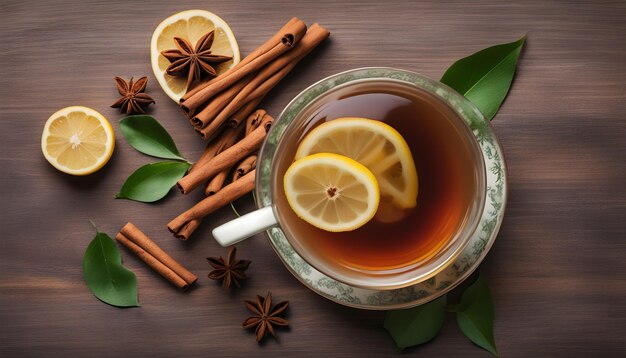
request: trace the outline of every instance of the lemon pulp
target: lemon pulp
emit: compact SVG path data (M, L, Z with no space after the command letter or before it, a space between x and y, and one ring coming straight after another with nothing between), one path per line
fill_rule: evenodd
M75 106L62 109L53 114L46 123L42 136L42 151L45 157L55 168L72 175L86 175L95 172L107 163L114 151L114 133L110 124L99 112L86 107Z
M377 179L380 188L381 202L390 203L400 209L407 209L415 206L418 192L418 176L410 149L403 137L392 127L382 122L370 119L354 117L345 117L329 121L318 126L308 133L299 145L295 158L297 160L309 155L317 153L333 153L346 156L360 163L369 169Z
M365 166L347 157L330 153L318 153L297 160L289 167L284 177L284 185L286 197L289 204L294 211L300 218L317 227L327 231L338 232L355 230L369 221L375 214L378 207L380 195L376 178Z

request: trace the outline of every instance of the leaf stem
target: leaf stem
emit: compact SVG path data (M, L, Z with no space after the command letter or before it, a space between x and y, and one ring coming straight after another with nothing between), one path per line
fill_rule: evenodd
M241 215L235 207L234 204L234 202L230 202L230 204L231 208L237 217L241 217ZM250 192L252 193L253 200L256 202L256 196L254 192L255 191Z
M99 231L95 223L92 219L88 219L91 224L95 230L97 234L98 232L99 234Z
M230 202L230 204L231 208L237 217L240 217L241 216L237 210L234 205L234 202Z

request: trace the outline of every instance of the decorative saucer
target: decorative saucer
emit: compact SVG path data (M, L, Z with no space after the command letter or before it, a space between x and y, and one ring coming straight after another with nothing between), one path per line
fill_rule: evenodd
M280 228L272 228L266 232L272 246L290 272L307 287L324 297L343 305L367 310L385 310L407 308L424 304L446 294L468 277L480 264L494 243L503 219L507 195L506 169L501 147L488 121L476 107L453 90L437 82L408 71L389 68L361 68L340 73L321 80L306 89L290 102L274 125L261 151L260 158L266 158L259 164L256 191L257 207L271 206L270 174L275 151L283 133L287 127L300 111L320 95L337 86L364 79L391 79L418 85L431 91L446 101L464 120L470 126L482 150L486 171L486 201L479 225L461 254L435 276L418 284L398 289L386 290L377 290L354 287L338 281L318 271L301 258L291 245Z

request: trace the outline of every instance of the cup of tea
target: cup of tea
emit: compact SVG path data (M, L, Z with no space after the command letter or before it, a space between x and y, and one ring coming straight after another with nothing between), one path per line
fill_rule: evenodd
M473 104L446 85L413 72L390 68L361 68L332 75L305 89L290 102L274 123L259 154L255 193L257 210L215 228L212 235L224 247L266 230L272 245L276 245L273 235L284 235L297 254L313 267L330 277L351 286L381 290L401 288L427 280L442 270L459 255L477 228L485 204L486 190L486 175L482 152L463 112L469 110L480 113ZM395 195L414 205L395 209L383 195L388 184L380 184L381 195L378 210L371 219L358 228L339 232L329 231L312 224L294 210L285 192L285 175L294 162L300 146L315 129L347 118L380 121L397 132L408 146L417 177L417 191L397 191ZM358 133L347 131L353 143L360 143L362 152L382 152ZM388 175L403 175L393 165L388 168ZM384 163L386 158L378 156L375 162Z

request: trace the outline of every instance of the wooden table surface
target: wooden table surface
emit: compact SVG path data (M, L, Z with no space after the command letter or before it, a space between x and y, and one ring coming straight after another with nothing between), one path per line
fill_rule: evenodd
M209 9L226 19L234 30L243 54L249 53L294 15L308 23L319 22L331 30L331 40L305 61L268 96L265 107L276 116L292 97L316 80L343 70L365 66L391 66L413 70L437 79L453 61L488 46L529 36L511 93L493 123L504 149L509 169L510 194L506 216L498 238L481 269L492 290L496 307L495 336L502 357L559 357L617 356L626 354L626 236L626 105L626 3L597 1L485 1L358 2L321 0L310 2L278 1L23 1L3 0L0 5L2 42L0 88L0 195L2 200L0 254L0 356L310 356L383 356L399 354L382 325L384 314L341 307L306 289L286 270L261 234L239 245L241 257L254 260L244 288L228 293L205 276L210 271L204 257L226 253L209 235L213 227L235 217L228 207L216 212L187 243L172 238L164 224L199 199L199 192L186 197L173 192L163 201L153 205L112 199L126 177L136 168L153 160L131 149L122 138L117 121L123 116L109 106L117 97L112 77L149 76L148 93L157 100L150 112L163 123L187 157L197 158L204 146L152 75L148 45L153 29L164 18L183 9ZM141 308L119 309L103 304L91 295L82 278L82 255L94 233L87 219L93 219L102 231L114 235L128 220L135 223L200 277L197 288L182 294L122 248L123 263L137 274ZM102 112L112 123L117 136L115 155L102 171L86 177L70 177L55 170L41 156L40 137L45 120L57 109L71 105L86 105ZM259 346L240 324L248 314L241 301L270 289L277 300L290 300L291 329ZM489 356L462 336L451 315L439 336L429 344L404 351L408 355L424 357ZM241 206L251 211L251 200Z

